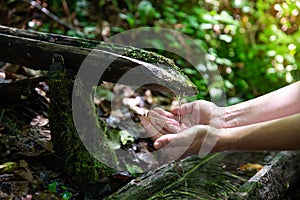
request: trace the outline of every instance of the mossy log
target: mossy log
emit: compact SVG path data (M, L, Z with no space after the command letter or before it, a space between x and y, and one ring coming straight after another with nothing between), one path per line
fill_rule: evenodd
M279 152L278 154L269 152L245 153L229 153L208 155L204 158L194 157L187 158L179 162L174 162L160 168L132 181L122 188L105 199L122 199L126 200L151 199L207 199L211 200L216 199L230 199L235 200L244 199L280 199L288 188L299 179L300 173L300 151L296 152ZM264 165L262 169L256 173L253 171L243 172L238 170L240 166L247 163L260 163Z
M59 54L64 58L64 62L68 69L69 73L76 75L83 62L92 51L97 52L95 60L96 67L106 67L101 65L101 61L110 60L114 61L108 66L100 79L101 81L116 82L126 73L136 67L142 65L145 67L145 71L139 71L131 76L133 79L145 75L150 83L158 81L160 83L149 87L160 90L169 88L174 91L183 92L189 95L194 95L196 91L196 87L191 82L180 70L171 59L166 58L158 54L144 50L128 46L83 39L74 38L60 35L24 30L2 26L0 24L0 60L11 63L23 65L33 69L48 70L51 63L53 54ZM147 68L147 65L151 65L151 69ZM167 86L162 88L161 84Z
M234 190L244 183L247 179L238 176L236 172L222 169L222 166L226 166L227 163L236 162L236 158L230 155L220 154L212 154L202 158L196 157L198 156L188 158L178 162L173 162L166 166L163 166L155 171L150 172L146 175L142 177L132 181L128 184L112 195L105 199L122 199L126 200L151 199L227 199Z
M52 135L52 141L56 155L62 159L58 162L67 174L71 176L73 180L78 186L89 182L94 182L107 175L111 174L113 170L98 161L89 153L81 142L73 121L72 112L72 104L71 100L73 84L73 80L68 76L68 72L64 64L63 56L57 55L53 56L53 62L50 66L49 80L50 96L51 101L49 111L50 126ZM96 122L88 122L87 125L88 125ZM101 141L97 144L101 146Z
M242 200L247 199L251 200L260 199L267 199L271 200L276 199L281 199L283 195L289 187L291 187L295 182L299 181L300 175L300 151L282 151L275 156L268 164L244 184L231 196L230 200Z

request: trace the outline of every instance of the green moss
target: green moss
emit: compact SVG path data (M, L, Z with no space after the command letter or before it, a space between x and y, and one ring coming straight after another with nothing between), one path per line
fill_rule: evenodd
M79 148L79 150L77 154L69 157L67 161L68 163L72 163L72 159L78 161L74 163L74 168L67 168L69 169L69 173L78 178L77 181L81 183L91 182L95 182L99 181L100 178L110 175L116 171L112 169L101 163L97 160L83 148Z
M74 181L80 185L92 181L97 181L101 178L110 174L115 171L95 159L85 147L80 139L73 121L71 98L72 97L73 81L68 76L65 68L61 62L63 61L58 58L55 62L50 68L50 78L49 83L51 103L49 110L49 116L51 128L51 132L54 149L57 155L62 159L61 166L70 177L74 177ZM95 121L90 123L94 123L98 120L95 115ZM90 102L86 102L87 106L91 105ZM100 140L98 145L102 145ZM90 99L85 101L91 101Z

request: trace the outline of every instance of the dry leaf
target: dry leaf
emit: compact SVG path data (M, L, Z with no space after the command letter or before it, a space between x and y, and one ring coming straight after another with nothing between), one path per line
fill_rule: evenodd
M247 163L243 165L241 165L238 169L239 171L246 174L251 176L253 175L263 168L263 166L259 164L255 163Z

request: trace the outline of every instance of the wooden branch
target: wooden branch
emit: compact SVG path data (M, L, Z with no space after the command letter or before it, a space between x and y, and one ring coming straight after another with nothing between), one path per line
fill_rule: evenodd
M0 60L11 63L23 65L35 69L48 70L52 60L53 54L58 54L63 56L65 65L72 74L76 75L78 70L85 59L92 52L95 54L94 59L94 65L98 67L107 67L102 65L109 60L113 61L106 70L101 79L105 81L116 82L125 74L132 69L142 65L145 70L141 70L132 75L133 80L137 77L146 75L148 82L154 83L158 80L160 85L165 85L178 92L184 92L188 95L195 95L196 88L187 77L183 75L173 61L155 53L127 46L75 38L52 34L42 33L33 31L29 31L0 26ZM163 87L158 87L158 89L163 89ZM156 88L158 86L154 84Z

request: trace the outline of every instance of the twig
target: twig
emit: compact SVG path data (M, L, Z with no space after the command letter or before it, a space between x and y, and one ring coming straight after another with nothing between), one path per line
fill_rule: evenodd
M52 19L56 22L63 26L64 26L70 30L72 30L76 32L76 34L82 37L85 37L84 33L72 26L72 25L65 22L60 19L54 14L44 7L39 4L35 1L29 0L10 0L9 3L12 3L18 1L22 1L27 3L31 5L39 10Z
M5 110L4 107L1 112L0 121L1 122L3 118Z
M70 15L70 11L66 0L62 0L62 2L64 10L65 11L67 16L70 17L71 13Z

